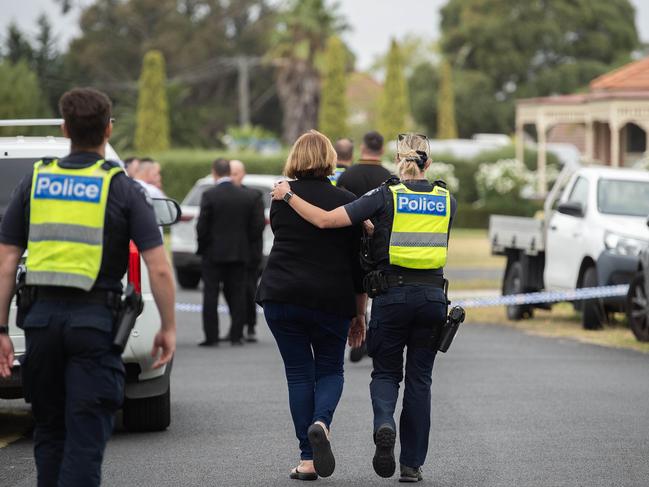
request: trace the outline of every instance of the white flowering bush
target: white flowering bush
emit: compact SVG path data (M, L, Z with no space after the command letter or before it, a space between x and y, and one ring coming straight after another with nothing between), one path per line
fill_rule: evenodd
M503 159L493 163L484 163L480 165L475 175L476 186L481 200L484 201L492 197L501 197L506 195L516 199L520 197L521 193L527 188L534 185L536 179L534 173L528 169L523 163L515 159Z
M440 179L446 182L447 186L451 193L457 192L460 187L459 179L455 175L455 170L453 165L440 162L433 162L430 166L426 173L427 179L432 182L436 180Z
M633 164L633 168L639 170L645 170L645 171L649 170L649 152L646 152L643 157L643 158L637 161Z

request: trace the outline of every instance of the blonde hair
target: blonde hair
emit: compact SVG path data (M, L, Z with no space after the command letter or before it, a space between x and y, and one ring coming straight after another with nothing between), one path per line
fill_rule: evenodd
M415 179L419 177L423 171L419 169L419 167L414 159L421 158L417 151L422 151L429 155L430 149L428 140L425 136L417 134L406 134L398 138L397 145L396 163L400 179Z
M328 176L334 173L337 160L337 156L331 141L323 134L315 130L312 130L300 136L294 144L288 156L284 169L284 175L290 178L298 178L307 176L324 177Z

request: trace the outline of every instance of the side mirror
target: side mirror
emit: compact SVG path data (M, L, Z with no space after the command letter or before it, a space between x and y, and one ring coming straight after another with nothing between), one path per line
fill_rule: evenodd
M168 226L172 225L180 220L182 213L180 206L175 200L163 198L153 198L152 202L158 226Z
M584 209L581 203L575 202L565 202L558 205L557 210L560 213L571 216L576 217L580 217L580 218L584 216Z

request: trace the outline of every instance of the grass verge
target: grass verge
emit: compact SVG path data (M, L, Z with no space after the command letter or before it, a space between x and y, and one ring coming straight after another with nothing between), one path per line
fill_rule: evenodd
M460 269L504 269L506 262L504 256L495 256L491 255L491 248L487 233L487 230L475 229L459 229L452 229L449 244L447 268Z
M616 319L613 324L608 325L602 330L592 331L582 329L580 317L573 309L572 305L568 303L561 303L548 310L535 309L533 318L528 320L512 321L507 319L505 307L481 308L467 310L467 323L474 324L494 324L508 326L518 329L530 334L540 336L571 339L581 342L609 347L629 349L649 353L649 343L638 342L631 331L622 320Z

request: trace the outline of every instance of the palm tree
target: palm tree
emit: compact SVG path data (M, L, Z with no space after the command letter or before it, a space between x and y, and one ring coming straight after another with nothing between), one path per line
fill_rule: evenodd
M283 139L288 143L292 143L303 133L317 126L320 91L320 78L316 63L317 56L323 51L330 36L341 32L348 27L338 13L338 4L327 5L324 0L290 0L288 8L280 15L276 34L270 54L277 66L277 91L284 112L283 127Z

